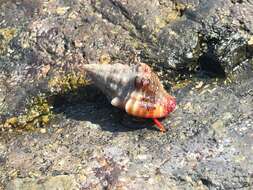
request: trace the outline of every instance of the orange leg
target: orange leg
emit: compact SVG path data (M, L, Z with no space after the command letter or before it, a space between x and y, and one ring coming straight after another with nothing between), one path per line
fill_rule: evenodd
M160 130L162 132L166 132L166 129L161 123L158 119L154 118L153 119L153 120L156 125Z

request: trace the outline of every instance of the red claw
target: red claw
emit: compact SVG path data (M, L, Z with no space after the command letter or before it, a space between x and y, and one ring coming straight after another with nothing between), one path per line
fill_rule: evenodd
M166 132L166 129L161 123L158 119L154 118L153 119L154 122L160 130L162 132Z

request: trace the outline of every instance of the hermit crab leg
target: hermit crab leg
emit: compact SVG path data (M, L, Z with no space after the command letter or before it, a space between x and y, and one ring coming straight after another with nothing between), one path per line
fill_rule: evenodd
M153 120L156 125L160 130L162 132L166 132L166 129L161 123L158 119L154 118L153 119Z

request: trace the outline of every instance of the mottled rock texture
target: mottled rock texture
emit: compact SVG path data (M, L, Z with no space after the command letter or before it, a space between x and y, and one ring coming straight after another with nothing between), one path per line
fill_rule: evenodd
M253 189L253 175L253 0L248 0L80 0L67 1L61 0L39 1L25 0L1 0L0 5L0 181L0 189L159 189ZM177 97L178 107L170 116L162 121L169 130L164 134L152 128L152 121L137 120L112 107L106 99L78 69L79 65L89 63L109 64L115 62L134 63L136 59L149 64L158 74L167 90Z

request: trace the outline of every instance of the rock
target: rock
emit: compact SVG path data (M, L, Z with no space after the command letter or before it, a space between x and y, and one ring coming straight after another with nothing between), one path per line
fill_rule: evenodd
M32 190L30 189L39 190L46 190L51 189L53 190L62 189L77 190L78 188L74 177L72 176L60 175L58 176L52 177L48 177L43 179L39 179L35 180L36 179L26 178L22 179L18 178L12 181L8 185L6 189L9 190Z
M190 72L196 75L206 74L212 76L224 77L231 74L234 68L240 67L244 69L240 63L252 58L252 46L249 42L252 36L249 32L251 29L250 20L244 16L246 12L250 14L250 4L246 2L240 4L229 0L203 1L199 2L195 1L190 2L181 0L164 2L133 1L124 2L103 0L99 2L94 1L82 3L78 1L72 4L53 1L49 3L35 3L28 0L21 3L9 2L3 2L0 7L4 10L1 16L2 21L0 33L3 40L2 44L4 49L1 61L2 72L0 76L1 93L3 93L0 104L2 112L1 122L15 115L28 115L26 108L33 105L30 98L39 94L47 97L81 87L86 84L81 76L76 73L77 64L106 62L107 63L118 59L124 62L129 62L130 56L134 52L140 51L140 59L159 68L164 67L164 72L170 73L174 78L183 76ZM10 16L13 12L21 19L24 27L22 29L20 23L13 20ZM12 89L9 94L4 93L7 89ZM24 12L28 13L25 17ZM80 14L77 18L78 11ZM47 13L51 13L44 17Z
M42 133L46 133L46 129L41 129L40 132Z
M145 0L111 0L37 1L26 0L22 1L0 1L0 170L0 189L115 189L252 189L253 153L253 107L253 87L252 3L248 1L226 0L186 0L149 1ZM159 133L150 121L132 118L119 109L112 107L102 93L97 90L80 70L80 65L88 63L110 64L119 61L127 64L136 62L136 59L149 64L158 74L167 90L177 97L177 109L171 115L162 121L168 130L165 134Z

